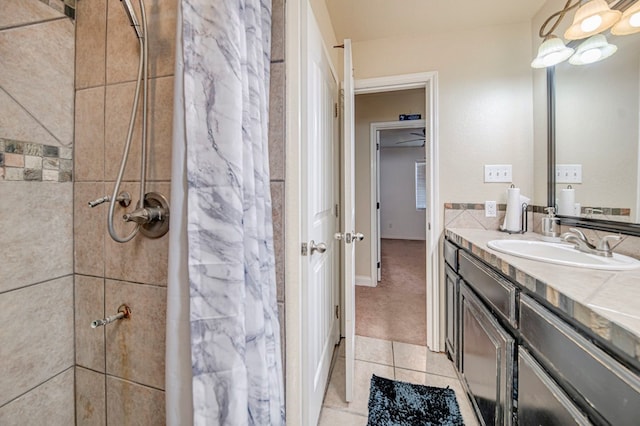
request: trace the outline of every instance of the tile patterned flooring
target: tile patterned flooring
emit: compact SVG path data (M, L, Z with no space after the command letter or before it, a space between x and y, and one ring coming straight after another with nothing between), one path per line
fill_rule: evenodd
M319 426L358 426L367 424L369 389L372 374L391 379L431 386L444 387L448 386L455 391L465 425L473 426L478 424L473 413L470 403L455 372L453 365L445 354L432 352L423 346L377 339L356 335L354 387L354 400L348 404L344 400L345 376L345 358L343 340L334 359L334 363L324 400L319 422Z

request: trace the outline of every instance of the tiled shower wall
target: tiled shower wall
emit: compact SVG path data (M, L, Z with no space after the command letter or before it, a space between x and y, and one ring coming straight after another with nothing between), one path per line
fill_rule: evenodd
M123 150L133 95L137 62L137 40L127 22L119 0L79 0L76 11L76 91L74 216L76 380L76 416L78 424L112 424L127 423L157 425L164 424L164 388L165 336L168 235L156 240L139 237L128 243L119 244L112 241L106 230L107 204L90 209L86 202L111 193ZM170 195L173 82L177 0L147 1L150 48L150 112L148 128L151 143L148 174L148 190ZM283 263L284 127L284 56L283 34L284 6L282 0L273 0L274 27L271 96L270 151L279 308L282 323L284 319ZM133 147L122 188L138 199L139 178L137 172L140 156L139 148ZM132 308L132 318L96 330L89 328L90 320L114 314L121 303L126 303ZM137 123L135 137L139 137L141 123ZM122 209L116 208L115 217L121 217Z
M133 102L138 62L138 40L129 24L119 0L79 0L76 6L76 47L75 80L76 94L74 180L75 335L76 351L76 424L137 424L162 425L165 418L164 401L165 335L168 234L158 239L149 239L140 235L125 244L113 242L107 230L108 203L92 208L86 203L112 192L123 152ZM170 192L173 84L176 13L176 0L146 1L149 30L149 166L147 173L147 191L157 191L168 197ZM131 150L121 190L130 192L134 204L139 200L139 181L141 120L138 116ZM95 329L89 327L92 320L115 314L123 302L132 309L132 318ZM118 205L114 213L116 229L122 237L132 229L120 220L124 210Z
M73 22L62 13L37 0L2 0L0 19L0 153L0 345L0 424L74 424L74 381L72 223L71 157L73 133Z

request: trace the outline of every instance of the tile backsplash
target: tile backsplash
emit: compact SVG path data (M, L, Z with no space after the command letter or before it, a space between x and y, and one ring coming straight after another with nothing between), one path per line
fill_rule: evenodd
M498 230L504 219L507 204L497 204L497 217L485 217L484 203L444 203L444 220L445 228L456 228L475 229ZM640 237L621 235L622 240L612 245L613 250L617 253L633 257L640 258ZM542 219L546 214L544 210L545 206L530 206L528 216L528 231L540 234ZM608 219L615 215L615 220L628 221L629 216L625 209L614 209L598 208L601 212L609 214ZM580 228L591 241L595 242L611 232ZM566 226L561 226L561 232L566 232L570 228ZM594 218L598 218L597 214L593 216Z

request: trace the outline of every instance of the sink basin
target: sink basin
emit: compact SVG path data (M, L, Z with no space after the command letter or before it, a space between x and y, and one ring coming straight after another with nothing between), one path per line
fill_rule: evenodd
M492 240L487 243L488 247L503 253L538 261L563 265L603 270L611 270L618 271L635 269L640 267L640 261L633 258L615 253L610 258L581 252L569 244L547 242L531 240Z

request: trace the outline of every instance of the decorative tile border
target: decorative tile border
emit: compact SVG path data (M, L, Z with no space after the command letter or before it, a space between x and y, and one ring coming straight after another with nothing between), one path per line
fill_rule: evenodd
M61 147L4 139L0 139L0 180L9 181L36 181L59 182L71 182L73 162L72 157L72 147Z

